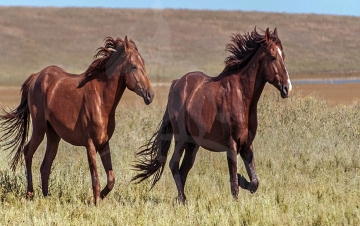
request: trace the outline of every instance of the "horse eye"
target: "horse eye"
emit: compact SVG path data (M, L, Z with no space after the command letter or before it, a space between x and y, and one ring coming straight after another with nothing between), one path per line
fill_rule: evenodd
M271 60L274 61L276 61L276 57L275 56L271 56Z
M135 70L138 68L134 65L132 65L132 69Z

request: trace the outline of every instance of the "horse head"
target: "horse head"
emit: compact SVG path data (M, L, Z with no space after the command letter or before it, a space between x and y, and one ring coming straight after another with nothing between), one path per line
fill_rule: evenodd
M132 40L128 40L127 35L123 42L125 56L125 60L122 66L121 73L124 77L127 88L143 98L146 105L151 103L154 97L154 93L151 86L145 66L145 62L141 56L135 44Z
M263 48L265 48L262 63L264 74L266 81L271 84L279 90L282 98L287 98L290 94L292 89L292 85L284 62L285 58L285 55L283 51L282 45L277 33L277 29L275 28L274 32L271 33L268 27L265 33L266 45L263 45Z

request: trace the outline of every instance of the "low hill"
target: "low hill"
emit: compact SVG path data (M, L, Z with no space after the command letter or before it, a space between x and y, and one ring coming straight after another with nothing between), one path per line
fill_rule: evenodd
M124 38L126 34L135 41L146 63L148 73L153 81L167 81L179 77L188 71L201 70L211 75L216 75L221 72L226 55L225 48L231 34L249 32L256 26L260 29L277 28L284 47L287 68L293 79L308 76L314 77L318 74L329 76L352 73L358 73L360 69L360 17L350 17L319 15L309 15L231 11L213 11L129 9L81 8L40 8L18 7L0 7L0 85L18 85L29 75L40 70L45 66L55 64L63 67L68 71L74 73L80 73L86 70L91 61L96 49L103 44L103 39L108 36Z

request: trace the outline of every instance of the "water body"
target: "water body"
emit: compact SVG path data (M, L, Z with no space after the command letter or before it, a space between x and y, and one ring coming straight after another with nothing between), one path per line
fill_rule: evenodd
M343 84L356 83L360 83L360 78L349 78L347 79L310 79L296 80L292 81L292 84L298 85L315 84Z

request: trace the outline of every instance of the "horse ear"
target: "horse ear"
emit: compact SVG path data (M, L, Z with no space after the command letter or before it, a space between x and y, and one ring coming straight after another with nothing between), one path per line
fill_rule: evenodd
M266 43L269 43L270 39L270 33L269 28L267 28L265 33L266 39Z
M129 43L126 35L124 41L124 46L125 52L127 52L129 48Z
M277 28L275 27L273 34L273 36L278 38Z

